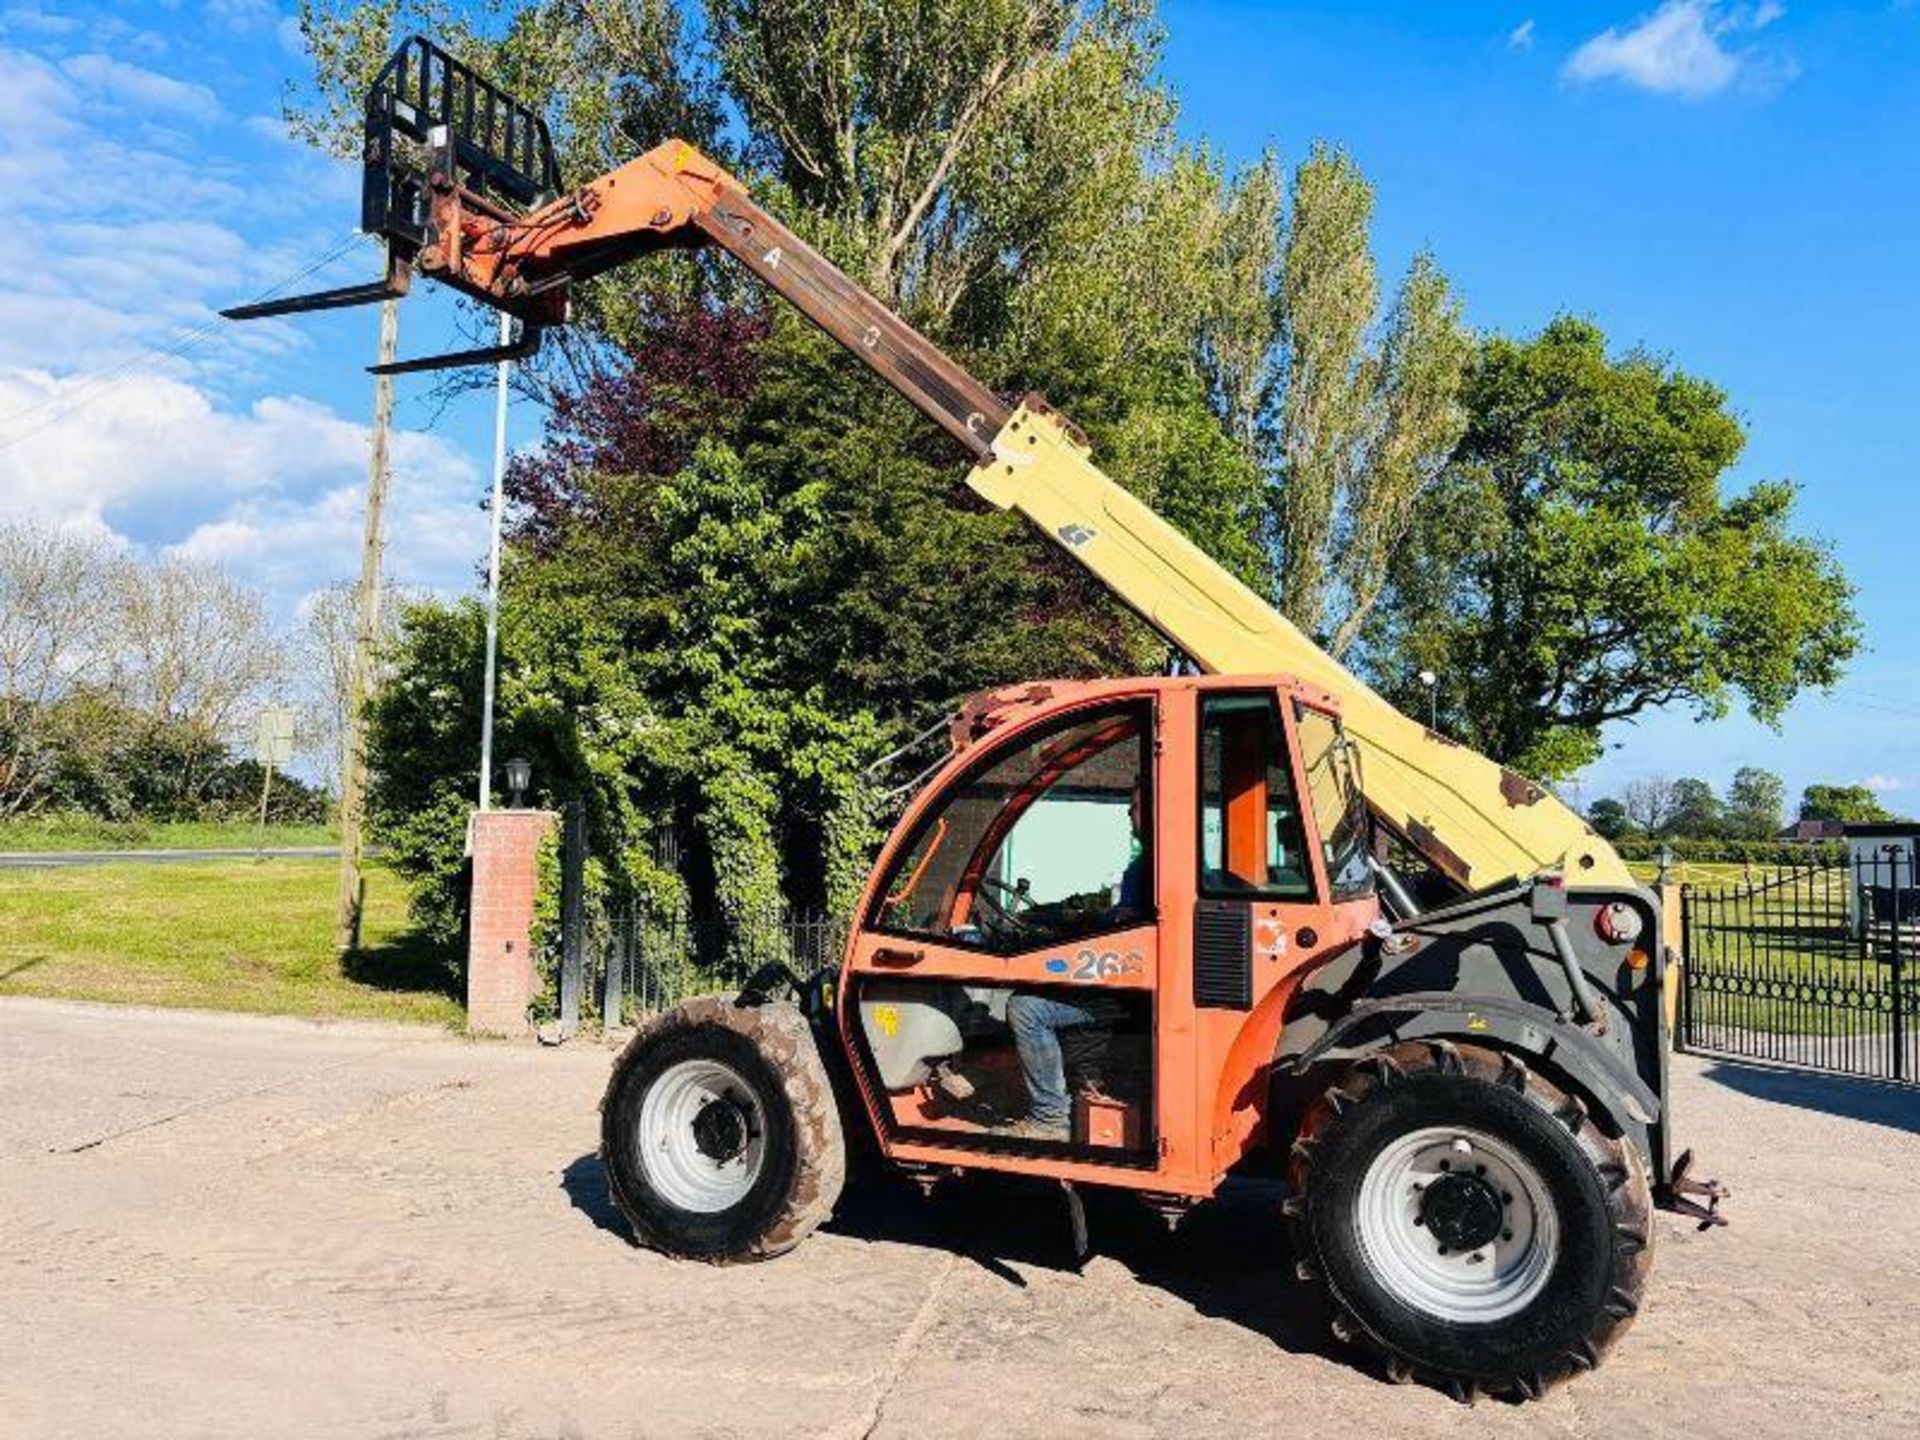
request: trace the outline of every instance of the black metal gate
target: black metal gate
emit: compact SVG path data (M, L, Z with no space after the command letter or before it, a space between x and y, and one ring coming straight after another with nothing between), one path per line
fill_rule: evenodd
M625 1025L698 994L733 991L765 967L777 965L801 980L840 962L849 932L845 918L772 906L746 915L707 917L653 913L643 908L616 912L589 903L587 877L590 839L586 806L576 799L563 808L559 852L559 924L543 949L542 968L549 976L554 1034L564 1041L584 1027ZM671 866L675 855L669 849L661 860Z
M1795 868L1721 886L1686 885L1682 887L1683 969L1679 1043L1682 1049L1706 1055L1755 1059L1839 1074L1914 1083L1914 1012L1920 1004L1920 967L1913 962L1920 943L1920 896L1911 848L1898 847L1843 863Z

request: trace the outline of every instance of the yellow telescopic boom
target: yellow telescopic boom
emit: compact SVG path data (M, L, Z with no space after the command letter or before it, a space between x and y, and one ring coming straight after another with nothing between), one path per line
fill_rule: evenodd
M1459 884L1475 888L1563 867L1570 884L1636 884L1612 848L1549 791L1407 717L1366 685L1188 539L1092 463L1087 448L1059 418L1031 400L1016 411L969 476L970 487L997 507L1021 512L1202 669L1212 673L1288 673L1328 691L1340 701L1346 732L1360 749L1362 788L1375 815Z

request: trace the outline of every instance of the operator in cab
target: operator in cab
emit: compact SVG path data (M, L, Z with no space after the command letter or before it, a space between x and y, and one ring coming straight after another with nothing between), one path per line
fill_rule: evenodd
M1060 1032L1082 1026L1113 1025L1122 1013L1119 1001L1095 992L1069 1000L1020 991L1009 998L1006 1011L1029 1100L1028 1114L999 1132L1015 1138L1066 1143L1071 1137L1071 1109ZM1144 781L1136 777L1129 800L1129 818L1134 843L1131 858L1113 886L1108 925L1117 927L1152 914L1151 876L1145 837L1146 807Z

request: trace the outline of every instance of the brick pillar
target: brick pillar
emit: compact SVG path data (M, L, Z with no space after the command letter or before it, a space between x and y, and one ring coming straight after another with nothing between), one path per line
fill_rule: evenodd
M533 810L492 810L472 815L472 892L467 984L468 1030L474 1034L521 1035L529 1032L526 1012L536 984L530 938L538 881L537 851L557 819L553 812Z

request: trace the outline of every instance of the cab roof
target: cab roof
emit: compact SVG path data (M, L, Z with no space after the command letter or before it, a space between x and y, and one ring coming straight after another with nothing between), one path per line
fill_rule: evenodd
M955 754L978 743L1010 723L1107 699L1150 697L1207 690L1271 689L1285 692L1337 715L1341 708L1335 695L1287 674L1190 675L1082 680L1046 680L978 692L968 697L950 721L949 736Z

